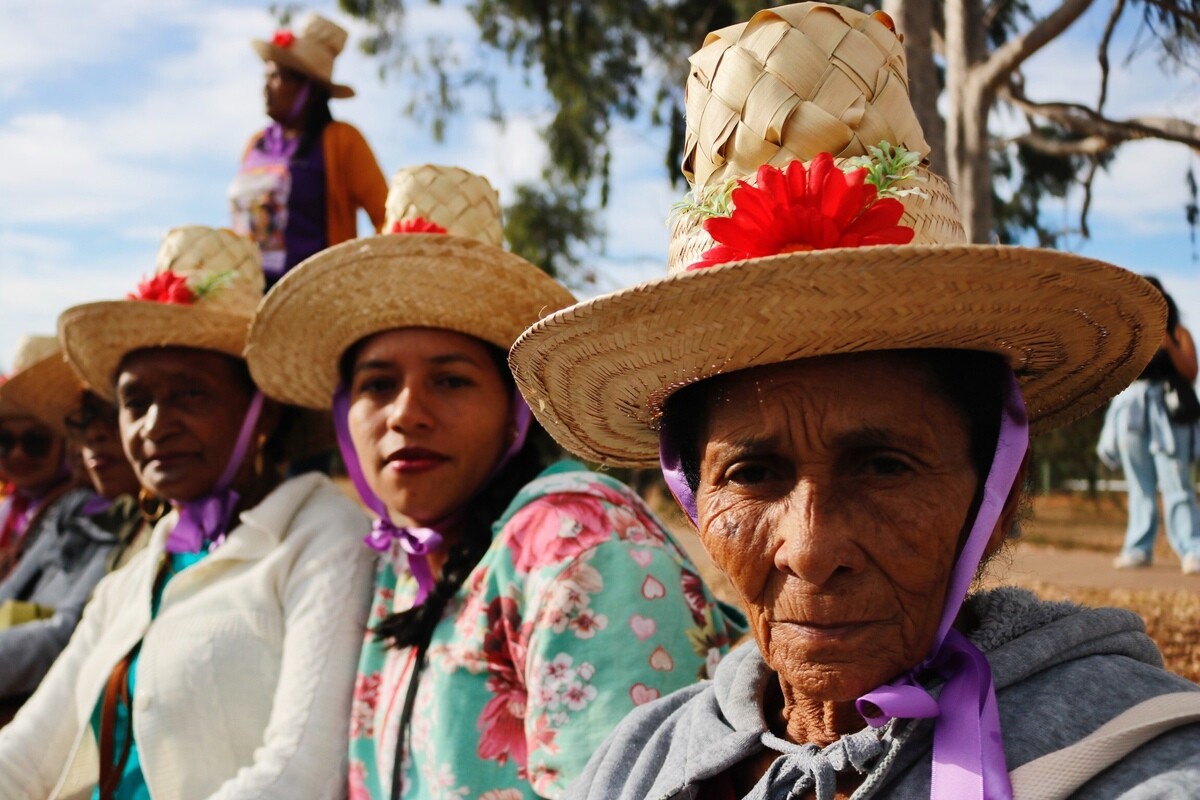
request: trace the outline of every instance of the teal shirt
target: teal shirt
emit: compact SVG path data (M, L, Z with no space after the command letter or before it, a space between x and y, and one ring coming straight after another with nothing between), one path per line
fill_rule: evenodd
M136 739L130 746L130 753L114 796L114 800L150 800L150 794L140 764ZM156 588L152 601L152 620L157 615L166 586L178 574L206 558L211 550L198 553L170 554L166 575ZM124 747L126 732L132 732L131 710L118 704L114 737L115 753L121 753ZM140 652L140 643L135 649L128 675L128 696L134 698L137 668ZM92 727L98 743L102 716L103 696L97 702L91 721ZM99 788L92 793L92 800L99 800Z

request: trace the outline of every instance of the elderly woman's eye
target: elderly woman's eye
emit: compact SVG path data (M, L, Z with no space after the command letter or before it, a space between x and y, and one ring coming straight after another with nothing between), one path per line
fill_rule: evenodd
M863 471L871 475L888 477L909 474L912 470L912 466L902 458L892 455L876 455L863 460Z
M766 464L758 462L743 462L734 465L725 472L725 477L727 482L746 486L760 484L770 480L775 476L775 472Z

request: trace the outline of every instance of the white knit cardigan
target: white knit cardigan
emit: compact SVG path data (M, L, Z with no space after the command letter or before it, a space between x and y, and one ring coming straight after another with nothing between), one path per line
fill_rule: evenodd
M100 583L72 639L39 688L10 725L0 731L0 798L89 798L98 776L98 751L90 719L114 665L141 640L134 699L134 731L141 765L152 797L177 800L335 798L345 794L348 721L353 684L371 590L373 558L360 540L370 526L364 513L323 476L308 473L283 483L256 507L245 512L225 543L206 559L178 574L166 587L156 619L150 619L152 585L175 514L160 521L146 550Z

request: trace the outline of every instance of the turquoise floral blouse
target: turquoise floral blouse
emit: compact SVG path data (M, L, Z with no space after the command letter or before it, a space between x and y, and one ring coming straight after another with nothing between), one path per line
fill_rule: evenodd
M613 727L634 707L708 676L745 625L739 613L717 603L684 552L628 486L565 461L546 471L522 490L493 528L494 542L451 602L433 637L419 682L402 764L404 798L506 800L559 797ZM350 800L390 798L398 722L414 666L414 649L389 649L368 631L361 654L351 713L349 791ZM418 589L397 546L379 562L370 619L372 627L394 611L410 607Z

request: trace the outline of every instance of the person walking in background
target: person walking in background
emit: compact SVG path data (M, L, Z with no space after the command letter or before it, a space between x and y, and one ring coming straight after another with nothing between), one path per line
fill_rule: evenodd
M316 13L307 15L295 31L278 30L271 40L253 40L252 45L264 62L264 107L273 124L253 135L245 151L240 170L229 189L233 230L254 240L261 248L267 288L296 264L316 252L357 236L357 210L365 210L377 231L383 223L387 181L362 133L350 124L332 119L328 100L354 96L353 88L332 81L333 62L346 43L347 31Z
M381 553L368 632L362 648L349 731L349 798L559 798L610 729L632 709L706 675L740 632L701 581L698 570L631 489L574 461L547 467L531 437L529 410L516 389L504 356L518 334L541 315L574 302L570 293L536 266L503 249L498 195L486 180L463 169L428 165L402 170L393 180L387 234L335 247L306 262L271 290L256 316L246 354L253 376L267 394L289 404L332 408L345 463L363 501L381 517L366 544Z
M1183 574L1200 574L1200 514L1191 469L1200 444L1200 406L1193 386L1199 370L1193 335L1180 323L1178 307L1156 278L1145 276L1164 296L1168 309L1167 328L1158 351L1136 381L1110 403L1096 452L1109 468L1122 467L1128 487L1128 523L1122 550L1113 563L1116 569L1146 567L1152 563L1154 543L1159 525L1157 494L1161 493L1168 541L1181 560Z

